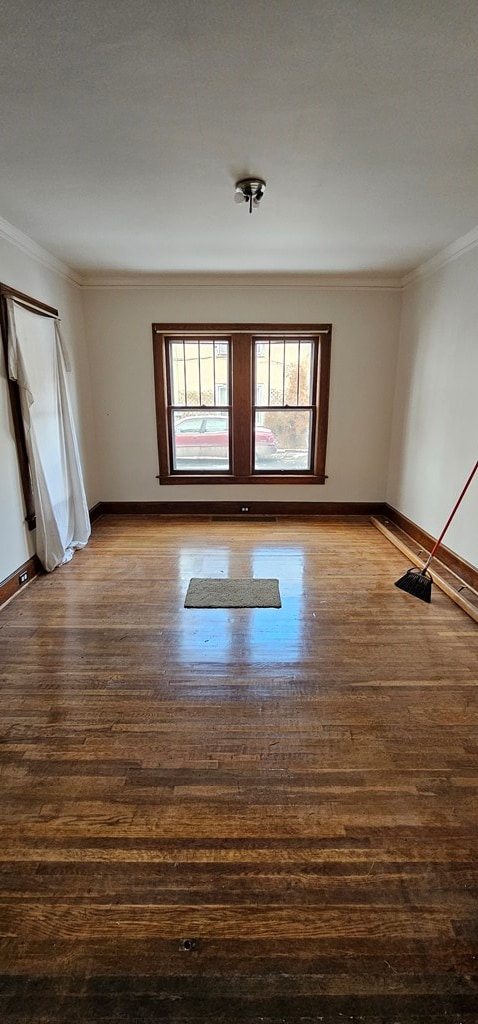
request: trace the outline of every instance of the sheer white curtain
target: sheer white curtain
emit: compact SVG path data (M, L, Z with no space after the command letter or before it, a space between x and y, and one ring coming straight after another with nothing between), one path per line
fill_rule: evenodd
M10 378L18 382L35 505L37 553L44 568L50 571L71 559L75 549L85 545L90 535L90 522L65 371L70 369L67 353L62 342L58 320L25 307L10 297L7 301L8 323L8 370Z

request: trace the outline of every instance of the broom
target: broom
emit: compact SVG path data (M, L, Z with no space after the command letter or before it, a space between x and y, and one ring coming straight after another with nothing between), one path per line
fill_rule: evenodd
M430 604L433 579L431 575L427 570L471 482L478 468L478 461L477 461L454 507L450 515L423 568L419 569L410 569L394 584L400 589Z

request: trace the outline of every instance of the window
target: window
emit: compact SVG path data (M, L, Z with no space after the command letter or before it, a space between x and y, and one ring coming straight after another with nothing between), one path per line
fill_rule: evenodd
M162 483L192 483L217 482L324 483L328 408L331 326L225 325L167 325L153 324L153 338L160 479Z

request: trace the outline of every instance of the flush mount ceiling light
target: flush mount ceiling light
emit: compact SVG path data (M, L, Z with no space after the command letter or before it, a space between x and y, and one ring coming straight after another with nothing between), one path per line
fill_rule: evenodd
M252 213L253 207L258 207L263 196L266 187L266 183L263 179L257 178L245 178L236 182L234 200L235 203L241 203L246 202L249 206L249 213Z

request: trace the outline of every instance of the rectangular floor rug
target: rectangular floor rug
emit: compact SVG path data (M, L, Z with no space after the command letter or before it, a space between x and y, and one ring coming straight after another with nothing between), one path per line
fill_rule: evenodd
M249 608L262 607L281 608L281 601L279 589L279 580L273 579L235 578L231 579L215 578L192 578L189 583L184 606L191 608L228 608L245 607Z

